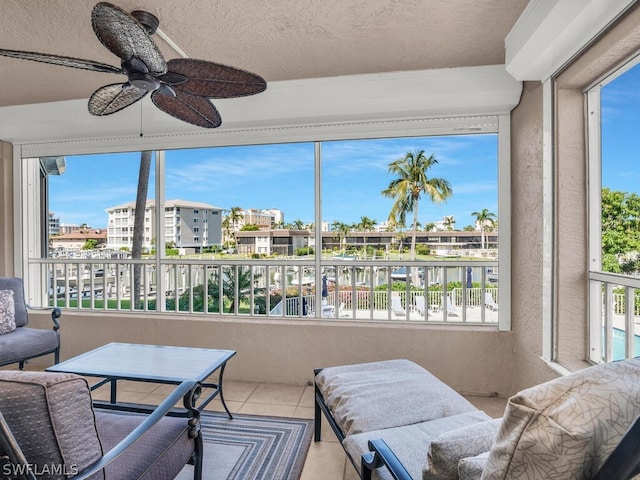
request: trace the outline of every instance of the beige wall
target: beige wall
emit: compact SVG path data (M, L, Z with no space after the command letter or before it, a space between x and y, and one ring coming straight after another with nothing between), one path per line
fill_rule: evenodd
M85 315L79 312L65 311L61 319L62 360L111 341L177 345L238 350L235 358L229 363L225 378L240 380L303 385L312 379L314 368L333 365L396 358L409 358L424 366L459 391L470 394L507 396L510 392L510 381L513 362L512 333L498 333L494 327L448 327L405 325L396 323L362 324L340 321L227 320L196 319L187 315L179 316L150 315L146 317L122 314ZM49 329L50 319L47 315L39 314L31 320L34 325ZM52 358L31 361L38 364L51 364Z
M523 87L523 92L520 103L512 112L512 162L511 166L512 248L512 328L514 335L512 392L514 392L557 376L542 360L543 300L543 167L542 83L537 82L526 82Z

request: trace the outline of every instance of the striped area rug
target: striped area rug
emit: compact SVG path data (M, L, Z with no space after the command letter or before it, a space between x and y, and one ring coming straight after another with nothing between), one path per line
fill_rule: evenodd
M216 412L203 412L201 421L204 444L204 459L203 478L209 480L299 480L313 434L313 420L307 419L234 414L232 421L225 414ZM193 480L193 467L188 465L181 472L177 480Z

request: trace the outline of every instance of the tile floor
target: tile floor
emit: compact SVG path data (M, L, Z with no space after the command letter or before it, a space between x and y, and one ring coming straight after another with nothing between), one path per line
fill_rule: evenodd
M314 408L313 386L302 387L287 385L243 382L224 380L224 394L227 405L232 413L239 413L306 418L313 418ZM316 443L312 442L300 480L359 480L358 476L326 421L322 427L323 441ZM137 382L118 382L118 401L154 404L159 404L174 387L165 385ZM506 403L505 399L478 397L466 397L475 405L493 417L502 416ZM109 390L105 385L93 393L96 399L108 400ZM224 411L220 401L217 397L206 409Z

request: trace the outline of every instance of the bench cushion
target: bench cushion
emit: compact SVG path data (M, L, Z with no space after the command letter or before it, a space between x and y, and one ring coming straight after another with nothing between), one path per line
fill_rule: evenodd
M476 411L474 406L450 387L423 368L408 360L402 359L326 368L316 375L315 381L333 417L345 436L353 435L365 432L418 423L457 414Z
M520 392L509 399L501 428L482 477L483 480L499 480L515 478L520 480L541 479L592 478L640 413L640 358L591 367Z
M374 439L382 439L393 451L414 479L422 479L422 471L430 442L445 432L467 426L484 422L490 419L484 412L477 410L475 411L449 416L425 422L363 433L349 436L343 442L343 446L349 455L356 460L356 466L360 468L359 458L368 451L368 441ZM373 471L373 478L382 480L393 479L386 468L379 468Z

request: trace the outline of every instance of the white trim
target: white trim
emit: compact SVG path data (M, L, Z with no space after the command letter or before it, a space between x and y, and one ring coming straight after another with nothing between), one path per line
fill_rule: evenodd
M553 80L549 79L543 83L543 186L543 213L542 278L542 357L547 361L554 361L556 356L555 331L555 271L554 212L555 192L554 157L554 85Z
M26 249L23 244L24 232L22 224L23 212L23 198L22 194L23 188L23 175L22 171L23 167L21 149L14 146L13 151L13 205L14 259L13 272L14 276L23 278L26 264L22 263L23 253Z
M637 1L635 0L531 0L505 40L506 56L506 70L515 78L522 81L543 81L554 75L577 54L581 51L588 42L595 38L609 25Z
M106 138L99 140L91 139L30 144L22 146L23 155L30 157L83 154L108 153L162 149L162 150L267 144L321 141L350 140L389 137L410 137L414 136L464 134L494 133L498 132L498 121L496 115L480 116L442 117L405 120L383 120L368 122L339 123L337 122L310 126L244 129L188 134L181 134L124 138Z
M499 270L498 285L500 297L499 331L511 331L511 233L511 146L510 115L500 115L499 120L498 145L498 192L499 196L498 203L498 222L501 228L509 234L505 235L500 235L498 241L498 252Z
M602 272L602 209L601 205L602 183L601 142L601 85L598 85L587 92L587 155L588 167L587 176L588 240L589 264L588 271L593 272ZM602 283L595 281L589 281L589 360L599 364L602 360L602 296Z
M163 269L162 259L166 244L165 239L166 234L165 229L166 224L165 211L166 204L165 151L154 151L155 167L155 199L157 203L155 210L155 219L156 231L154 232L156 237L156 256L155 254L157 278L156 279L157 284L156 289L156 307L162 312L166 311L165 293L167 288L164 284L165 277Z
M543 357L541 357L541 358L551 370L561 375L561 376L565 376L574 373L573 371L568 369L555 361L550 361L547 359Z
M0 108L0 139L23 146L23 156L47 155L152 149L163 149L256 143L275 143L346 138L364 138L384 132L392 136L415 135L431 123L448 124L449 128L463 128L457 133L481 133L485 127L480 119L510 112L519 102L522 86L506 72L503 65L455 68L272 82L264 93L246 98L215 100L224 122L220 128L213 130L197 128L176 120L155 108L148 99L109 117L94 117L88 114L85 100L77 100Z

